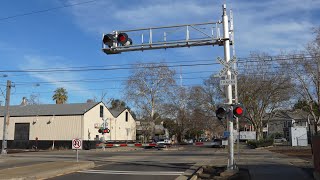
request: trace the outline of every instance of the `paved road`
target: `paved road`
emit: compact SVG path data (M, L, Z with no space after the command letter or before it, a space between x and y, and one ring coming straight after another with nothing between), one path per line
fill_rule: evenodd
M109 149L105 151L98 150L80 151L79 159L85 161L94 161L97 166L93 169L82 171L67 175L60 175L52 179L131 179L173 179L191 166L196 163L201 162L207 165L211 165L215 166L226 165L227 161L227 154L226 150L210 148L192 147L185 147L184 150L158 150L154 149L148 150L140 149L136 151L116 152L124 149ZM252 149L241 149L241 156L237 163L239 167L248 168L252 180L271 179L276 180L289 179L293 180L308 179L312 179L312 175L306 173L305 169L312 169L312 163L304 160L271 152L263 149L258 150ZM32 153L21 153L8 155L1 158L0 162L3 162L0 168L9 168L18 165L14 160L18 160L21 165L30 163L43 162L72 161L76 161L76 152L69 150L64 151L52 151Z
M190 149L188 147L188 151L169 151L152 149L150 150L126 152L116 152L108 154L103 153L94 154L100 158L98 158L91 155L86 155L86 158L94 159L95 163L98 164L96 168L84 171L73 173L68 175L60 176L52 179L56 180L77 179L83 180L86 179L113 179L124 180L128 179L133 180L163 180L174 179L182 174L200 159L208 158L208 154L213 149L205 149L209 151L202 151L198 148L190 152Z
M128 179L133 180L163 180L174 179L183 173L187 169L190 167L190 164L184 163L160 163L152 164L149 162L111 162L92 169L71 174L63 176L59 176L52 179L57 180L77 179L82 180L91 179L89 180L98 179L111 179L124 180Z

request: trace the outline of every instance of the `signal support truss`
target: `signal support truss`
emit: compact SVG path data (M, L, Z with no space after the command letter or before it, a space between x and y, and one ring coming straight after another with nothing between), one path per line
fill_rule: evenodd
M126 46L122 46L118 43L114 43L111 47L102 43L102 50L107 54L120 54L121 52L140 51L158 49L176 48L183 47L204 46L213 45L223 46L224 40L230 40L230 46L234 42L230 39L226 39L221 36L220 30L222 30L222 21L212 22L193 24L178 25L146 28L138 29L126 30L120 31L122 30L113 31L113 35L117 36L117 34L122 33L127 33L129 37L133 40L133 44ZM145 41L145 37L147 37L147 41Z

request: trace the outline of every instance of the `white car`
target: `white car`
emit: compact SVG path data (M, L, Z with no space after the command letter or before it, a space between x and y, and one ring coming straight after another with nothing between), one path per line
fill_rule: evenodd
M164 146L171 145L171 140L169 139L161 139L157 142L157 146L159 147Z

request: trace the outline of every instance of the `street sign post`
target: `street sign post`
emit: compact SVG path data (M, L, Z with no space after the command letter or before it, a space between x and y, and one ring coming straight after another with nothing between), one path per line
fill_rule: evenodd
M72 139L72 149L75 149L76 150L77 158L77 163L78 161L78 151L79 149L82 150L82 146L83 142L82 139L77 138L73 138L75 139Z
M228 131L224 131L223 136L224 138L228 138L230 136L230 132Z

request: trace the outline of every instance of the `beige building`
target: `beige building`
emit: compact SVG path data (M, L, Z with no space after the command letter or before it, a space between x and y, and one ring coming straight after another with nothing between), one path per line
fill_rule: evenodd
M10 117L8 122L7 131L8 148L29 148L37 143L39 148L48 148L54 146L62 146L70 148L71 146L71 140L74 138L80 138L84 140L84 146L95 147L95 143L103 137L106 141L134 141L136 138L136 124L135 120L127 109L119 110L109 110L104 103L89 102L87 103L63 104L24 105L14 106L10 106ZM3 124L5 107L1 106L0 109L0 140L2 140L3 134ZM99 128L104 127L103 122L106 122L105 127L111 130L103 135L98 132Z

